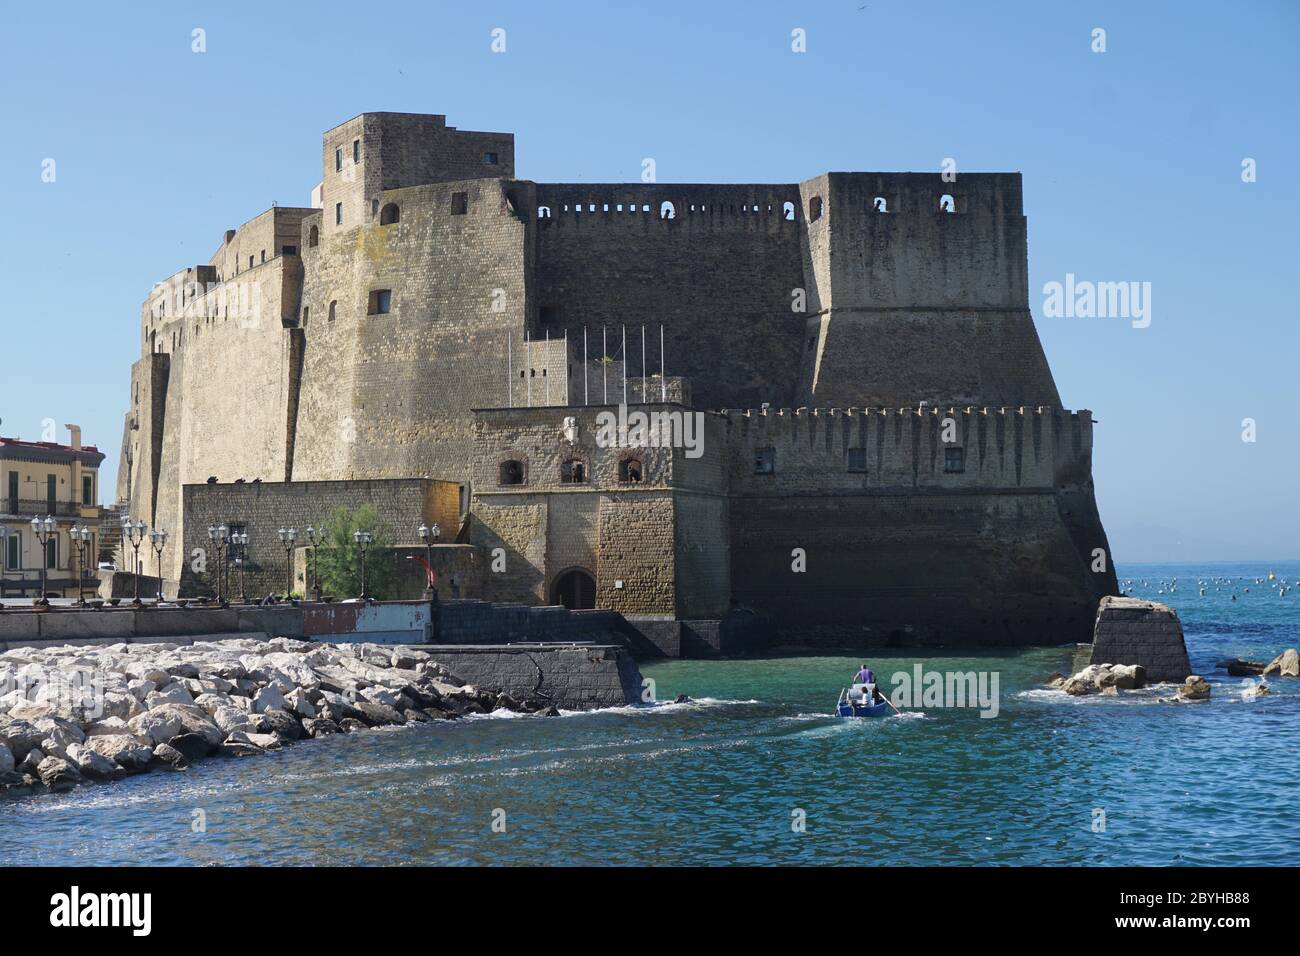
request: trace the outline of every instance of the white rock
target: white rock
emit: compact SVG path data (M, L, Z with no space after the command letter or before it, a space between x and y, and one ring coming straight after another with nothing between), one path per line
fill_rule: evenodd
M106 717L87 726L85 732L88 740L94 736L111 736L129 732L128 721L118 717Z
M152 749L138 737L127 734L117 735L97 735L88 739L87 747L129 770L143 770L147 768L152 758Z
M269 686L259 690L254 698L254 710L260 714L271 708L282 709L287 709L283 694L274 686Z
M75 743L68 746L67 759L85 776L100 779L111 779L122 775L122 768L113 760L95 750L80 744Z
M128 727L133 734L150 739L155 745L165 743L181 733L183 725L180 716L164 707L160 707L145 712L128 721Z
M396 707L400 705L401 701L399 695L390 690L378 687L374 687L361 690L360 694L364 699L391 707Z
M158 685L153 681L141 679L134 679L127 684L128 692L132 694L137 700L143 703L147 696L156 690Z
M179 683L172 683L148 695L145 700L146 707L152 709L166 703L176 704L191 705L195 703L194 699L187 688Z
M236 732L250 732L254 730L254 725L247 713L239 708L227 705L217 709L212 715L214 721L224 734L229 735Z
M318 714L318 710L307 697L303 689L296 689L285 696L286 704L302 718L315 718Z

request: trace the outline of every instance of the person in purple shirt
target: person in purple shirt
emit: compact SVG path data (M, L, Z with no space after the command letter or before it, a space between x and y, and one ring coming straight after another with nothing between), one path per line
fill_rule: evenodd
M864 662L854 678L854 682L862 684L873 685L872 703L876 703L881 696L878 690L874 688L876 681L874 673Z

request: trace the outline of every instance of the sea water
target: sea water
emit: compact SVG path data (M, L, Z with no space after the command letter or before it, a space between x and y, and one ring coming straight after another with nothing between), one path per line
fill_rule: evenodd
M156 772L60 794L0 799L0 864L1016 864L1300 864L1293 837L1300 823L1300 679L1270 678L1272 696L1254 697L1249 679L1228 676L1214 665L1229 656L1267 660L1300 642L1300 562L1126 566L1118 569L1127 591L1169 603L1180 612L1194 670L1210 679L1214 696L1205 704L1167 704L1172 687L1077 699L1041 687L1048 672L1069 673L1081 660L1075 645L1016 650L860 652L858 656L663 662L642 666L663 702L685 692L695 700L550 718L492 716L306 741L269 756L200 762L185 773ZM1000 705L992 719L971 708L910 709L902 719L842 720L830 716L836 697L865 659L887 691L894 672L997 672ZM1292 591L1282 596L1270 570Z

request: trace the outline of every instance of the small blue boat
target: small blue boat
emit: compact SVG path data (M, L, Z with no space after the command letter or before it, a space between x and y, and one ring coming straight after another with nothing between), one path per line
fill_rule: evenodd
M861 685L855 685L853 695L846 689L841 694L837 704L837 716L847 718L868 718L889 716L894 713L894 708L886 701L870 704L864 703Z

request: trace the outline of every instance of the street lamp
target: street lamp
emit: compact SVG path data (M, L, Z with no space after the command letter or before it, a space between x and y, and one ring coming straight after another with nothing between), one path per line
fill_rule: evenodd
M40 595L36 605L49 607L49 601L46 595L47 585L48 543L57 533L55 518L49 515L33 517L31 523L34 533L41 546L41 558L40 562L41 578Z
M363 602L369 600L366 585L366 556L367 550L373 540L373 532L358 530L354 532L354 540L360 550L361 564L361 591L360 598Z
M282 527L278 532L279 537L286 551L286 600L288 600L293 591L293 564L292 555L296 542L296 530L292 528L287 529Z
M238 569L239 579L239 593L240 603L247 603L245 588L245 579L244 572L247 554L247 548L249 537L246 531L236 531L231 533L230 537L234 559Z
M216 580L216 594L219 605L225 606L224 587L224 553L229 537L229 529L224 523L218 526L210 525L208 529L208 536L214 547L217 565Z
M314 598L317 604L321 602L321 592L318 568L316 564L316 548L326 540L326 532L324 528L319 529L309 526L306 531L310 547L308 558L308 575L313 583Z
M162 555L167 541L168 533L165 529L156 529L150 532L151 545L156 554L159 582L157 603L161 604L163 600L163 577L161 565Z
M134 565L135 591L133 605L137 607L143 606L140 596L139 589L141 568L139 558L139 549L144 539L147 526L142 520L132 522L129 516L124 516L121 520L123 540L131 544L134 552Z
M421 525L417 532L426 549L426 560L427 586L425 596L426 600L436 600L436 592L432 575L432 548L440 537L440 526L435 523L430 526Z
M78 527L74 524L68 533L78 552L78 606L84 607L86 603L84 597L84 591L86 555L92 536L91 530L86 527Z

